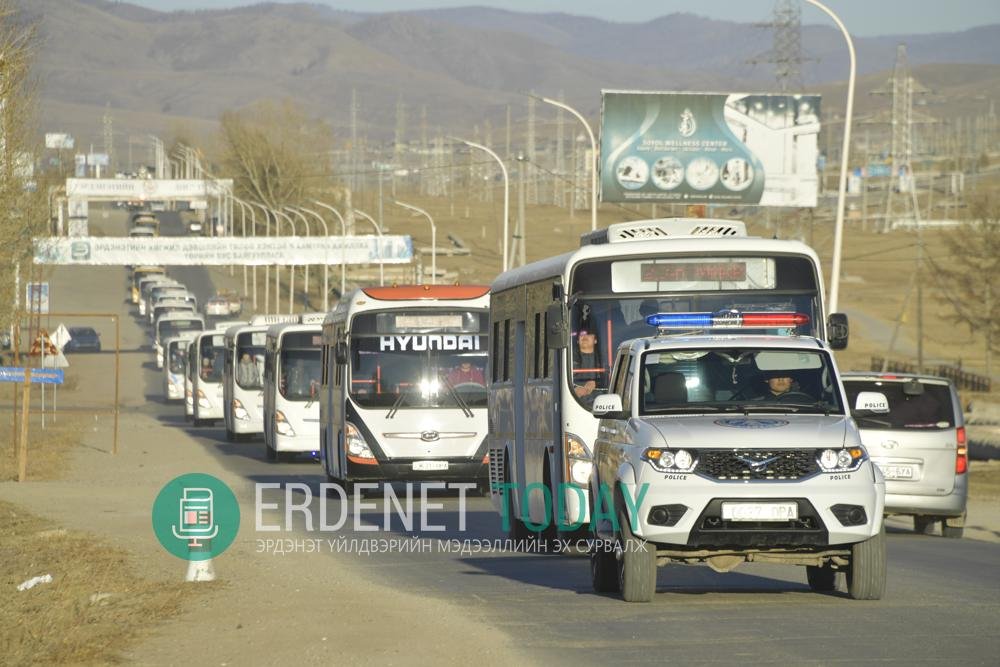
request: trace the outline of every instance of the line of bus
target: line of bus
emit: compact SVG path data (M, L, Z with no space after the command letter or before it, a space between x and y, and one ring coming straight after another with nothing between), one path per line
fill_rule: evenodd
M486 482L486 378L489 290L486 286L422 286L365 287L345 298L323 323L322 391L320 456L327 478L351 491L355 483L400 480L457 480Z
M549 524L548 502L540 486L548 487L556 512L554 527L567 530L588 522L588 489L599 420L589 412L593 399L607 390L610 367L620 342L648 334L647 315L673 311L692 314L692 329L697 329L698 317L721 312L765 311L803 314L798 325L746 330L750 333L796 333L826 339L835 350L847 346L847 319L838 313L824 320L824 294L819 258L810 247L795 241L747 237L744 223L709 219L672 219L620 223L584 236L580 249L504 272L491 285L489 391L489 468L494 506L509 513L511 536L527 536L526 520L537 526ZM500 493L500 484L513 484L520 492Z

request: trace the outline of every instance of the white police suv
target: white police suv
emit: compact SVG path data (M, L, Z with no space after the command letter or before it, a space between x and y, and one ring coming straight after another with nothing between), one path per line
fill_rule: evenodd
M626 601L650 601L656 590L657 566L671 562L706 563L717 571L728 571L745 561L805 565L809 586L818 592L835 590L837 572L845 573L848 596L857 599L880 599L885 588L884 481L862 444L828 345L814 338L789 335L717 335L712 331L671 336L672 330L691 330L690 312L652 315L646 321L660 329L657 336L630 340L619 348L608 393L596 398L592 412L601 418L591 488L591 520L598 538L591 554L592 583L597 592L620 592ZM783 319L795 320L796 313L733 313L720 317L722 328L732 329L756 316L761 319L753 329L780 332ZM865 391L857 396L854 415L888 412L885 395Z

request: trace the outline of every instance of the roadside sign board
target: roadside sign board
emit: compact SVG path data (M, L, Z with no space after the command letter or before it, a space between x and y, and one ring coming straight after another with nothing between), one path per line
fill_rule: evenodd
M63 350L65 346L72 338L68 330L63 323L60 323L55 332L50 337L50 339L57 349Z
M62 384L64 381L64 371L61 369L31 369L31 375L30 380L32 384ZM21 367L0 367L0 382L6 382L23 383L25 378L25 368Z

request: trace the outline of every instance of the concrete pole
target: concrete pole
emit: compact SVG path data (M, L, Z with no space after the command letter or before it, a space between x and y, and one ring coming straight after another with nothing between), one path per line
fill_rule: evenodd
M576 110L561 102L548 98L538 98L543 102L565 110L569 112L577 118L583 125L586 131L591 145L592 153L592 160L590 161L591 179L591 213L592 231L597 229L597 165L598 157L597 146L594 134L585 118Z
M383 234L381 226L370 216L362 211L354 208L354 213L371 223L379 237L379 247L378 251L380 275L380 286L384 286L384 268L383 245L382 240Z
M431 241L432 271L432 284L436 285L436 226L431 216L424 210L412 205L401 202L397 200L396 204L417 214L422 215L427 218L428 222L430 223L432 236ZM421 280L424 278L421 275Z
M488 153L500 166L504 181L504 197L502 247L502 258L501 271L505 271L509 268L508 255L509 225L509 175L506 166L499 156L487 146L462 139L457 139L469 147L482 150Z
M313 203L331 212L337 217L341 224L342 231L341 248L341 288L340 290L341 298L343 298L346 290L346 249L345 247L347 235L347 227L345 219L334 207L314 199Z
M323 309L326 313L329 309L328 299L329 291L329 285L328 276L329 260L324 252L325 261L323 267ZM318 213L305 207L299 206L299 210L306 212L315 217L323 226L325 240L329 238L329 230L325 219Z

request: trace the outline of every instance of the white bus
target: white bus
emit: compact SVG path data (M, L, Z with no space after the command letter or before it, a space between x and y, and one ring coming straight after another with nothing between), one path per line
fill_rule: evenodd
M165 400L170 401L184 400L185 394L185 377L187 370L187 350L190 343L196 336L197 332L187 332L165 339L163 343L166 361L163 366L164 394Z
M199 315L187 312L178 312L164 314L155 324L152 334L156 360L156 367L161 370L163 366L163 356L162 341L186 331L203 331L205 327L204 318Z
M485 286L423 286L365 287L344 300L324 321L321 423L321 457L328 479L350 491L358 481L427 480L451 480L474 481L486 486L488 468L485 461L487 424L486 368L488 347L489 288Z
M284 323L268 327L265 345L264 383L264 436L267 459L273 462L283 455L292 456L296 453L311 453L319 451L319 397L321 366L321 323L298 324Z
M223 369L225 361L225 348L224 331L219 329L199 333L194 341L194 350L195 356L193 360L192 394L193 422L195 426L210 426L223 417Z
M497 509L513 520L506 522L512 536L521 539L529 533L525 523L566 531L587 524L593 449L599 422L589 411L593 399L607 390L610 367L619 343L655 332L645 321L650 314L666 312L689 313L694 331L704 319L724 317L764 323L746 330L751 333L795 333L820 337L837 350L847 345L847 318L836 313L824 322L824 296L819 259L813 250L800 242L748 237L742 222L704 219L672 219L620 223L584 236L580 249L504 272L491 285L491 335L489 404L490 427L489 446L491 497ZM501 493L501 484L514 484L513 493Z
M270 315L255 315L248 324L229 327L225 332L225 363L223 373L223 408L227 439L231 441L263 434L263 372L267 329L273 324L298 321L298 315Z

